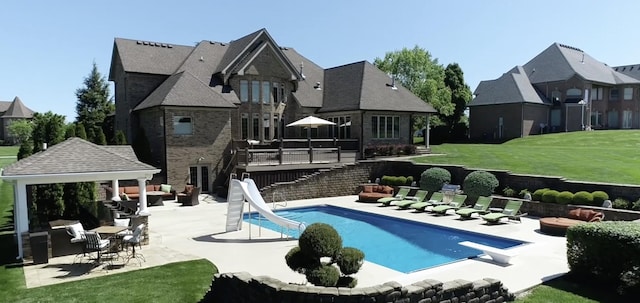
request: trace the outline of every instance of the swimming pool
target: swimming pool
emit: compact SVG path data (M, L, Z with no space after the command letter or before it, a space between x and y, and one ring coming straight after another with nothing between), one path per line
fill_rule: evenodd
M442 265L469 258L476 257L483 253L478 250L459 245L463 241L470 241L498 248L508 248L523 244L524 242L511 239L503 238L428 224L327 205L276 210L275 214L294 220L304 222L307 226L313 223L320 222L330 224L336 229L343 239L343 245L357 248L365 252L365 260L405 273ZM279 226L263 218L258 222L260 215L256 213L244 214L244 221L278 232L282 230ZM295 238L299 237L299 230L284 230L284 233Z

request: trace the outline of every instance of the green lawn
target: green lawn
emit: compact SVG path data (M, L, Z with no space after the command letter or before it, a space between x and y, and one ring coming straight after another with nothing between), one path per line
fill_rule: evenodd
M423 163L463 165L470 168L478 168L508 170L514 173L521 173L563 177L574 180L629 184L640 184L640 172L637 168L640 164L640 130L612 130L608 131L575 132L539 135L516 139L500 144L453 144L431 145L433 154L444 154L440 156L427 156L414 158L414 162Z
M19 146L0 146L0 157L5 156L16 156L18 152L19 148Z
M602 285L592 285L589 287L582 283L573 282L569 276L564 276L547 282L533 289L530 293L523 297L517 299L515 303L545 303L552 302L575 303L614 303L637 302L637 298L632 298L619 296L614 290L610 289L604 290Z
M173 263L162 266L77 281L27 289L26 290L22 270L17 268L0 268L0 301L5 302L198 302L206 293L210 287L213 276L218 270L209 260L201 259L199 260Z

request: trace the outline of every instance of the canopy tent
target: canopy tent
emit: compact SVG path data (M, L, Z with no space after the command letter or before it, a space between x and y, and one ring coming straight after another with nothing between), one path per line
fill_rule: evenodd
M131 146L100 146L79 138L70 138L45 150L11 164L0 171L0 179L14 184L14 222L18 243L18 260L23 257L22 233L29 233L29 221L27 201L27 185L100 181L113 181L113 191L118 193L118 180L137 180L140 188L140 215L149 215L146 206L146 180L152 179L153 175L161 171L150 165L140 162L136 157Z

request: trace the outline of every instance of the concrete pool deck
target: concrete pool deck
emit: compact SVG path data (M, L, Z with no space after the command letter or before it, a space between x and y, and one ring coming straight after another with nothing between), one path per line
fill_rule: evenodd
M161 265L174 262L205 258L215 264L221 272L247 272L255 276L266 275L291 283L304 283L304 276L291 271L284 262L284 255L297 244L296 240L282 239L278 233L245 222L241 231L225 233L227 204L206 195L201 195L201 204L191 207L183 207L173 202L165 202L165 206L152 207L149 220L150 244L140 250L147 260L142 265L132 262L120 268L108 270L73 264L73 256L51 258L47 264L24 266L27 287L34 287L118 273ZM512 222L495 225L486 225L481 219L457 220L458 215L436 216L426 213L415 213L409 210L398 210L394 207L380 207L376 204L355 202L357 195L306 200L288 201L288 207L297 207L327 204L368 212L520 240L531 243L517 248L519 254L513 258L510 265L501 265L484 256L407 274L395 271L367 261L356 275L359 287L369 286L391 281L395 281L405 285L426 279L434 279L445 282L457 279L472 281L487 277L498 279L512 292L521 292L545 281L568 272L566 256L566 238L539 234L539 224L536 218L522 217L522 223ZM251 226L251 239L249 239L249 226Z

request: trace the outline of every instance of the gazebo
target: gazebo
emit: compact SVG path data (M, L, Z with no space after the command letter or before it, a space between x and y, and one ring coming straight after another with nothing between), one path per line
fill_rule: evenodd
M61 183L68 183L102 181L111 181L114 193L119 192L118 180L137 180L140 194L139 215L148 216L146 197L146 181L152 179L153 175L160 172L159 168L140 162L137 158L131 147L127 145L111 146L105 146L97 145L82 139L74 137L68 139L45 150L18 161L6 167L0 171L0 180L13 183L14 189L14 222L18 245L18 259L23 259L23 234L29 232L29 221L27 199L27 185Z

